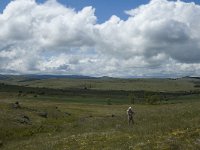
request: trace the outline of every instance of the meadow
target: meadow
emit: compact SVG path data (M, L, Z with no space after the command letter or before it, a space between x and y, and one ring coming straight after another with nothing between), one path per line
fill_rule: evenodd
M200 90L200 82L199 78L192 78L188 77L182 78L160 78L135 79L131 79L111 78L109 77L91 78L49 78L41 77L17 76L7 76L4 78L2 80L0 76L0 83L6 83L12 85L17 85L29 87L43 88L64 89L85 89L83 88L98 90L114 90L135 91L139 90L152 91L163 91L168 92L181 91Z
M168 93L156 91L139 91L119 90L106 90L107 86L102 89L89 89L79 90L82 88L65 89L67 88L48 88L47 84L44 88L24 86L17 84L11 84L5 83L0 86L0 149L5 150L57 150L75 150L80 149L103 150L122 150L126 149L147 150L155 149L160 150L195 150L200 149L200 103L198 90L193 91L189 90L172 91ZM149 93L147 95L161 94L166 96L167 100L160 100L153 104L149 104L144 100L148 97L141 95L145 93ZM134 125L128 125L126 111L129 106L132 106L135 112L135 121ZM130 95L135 95L135 100L133 104L130 99ZM20 108L13 107L16 101L19 102ZM190 81L185 81L179 84L184 84ZM168 85L167 89L170 89L170 85ZM188 83L193 85L193 82ZM152 81L146 81L151 83Z

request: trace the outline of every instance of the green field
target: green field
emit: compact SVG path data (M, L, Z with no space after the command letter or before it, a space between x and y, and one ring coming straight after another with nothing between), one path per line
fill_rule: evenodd
M200 79L192 78L188 78L166 79L134 79L128 79L110 78L88 79L75 79L67 78L61 79L63 78L43 79L32 79L25 77L18 76L20 77L13 76L15 77L10 77L6 80L0 80L0 82L6 83L9 84L19 85L29 87L42 87L58 89L66 89L70 88L81 89L85 88L89 89L102 90L124 90L128 91L133 90L133 91L137 90L154 91L185 91L196 90L200 90Z
M20 82L6 81L0 87L0 149L5 150L72 150L82 149L89 150L122 150L126 149L147 150L195 150L200 149L200 93L194 85L198 83L195 78L195 82L187 79L171 80L167 82L170 79L144 79L124 80L124 83L119 79L106 82L106 80L94 80L99 82L96 90L89 85L89 80L87 84L89 88L85 89L80 88L81 83L80 80L70 79L59 79L57 83L55 79L41 80L41 87L47 88L39 88L39 84L25 86ZM135 125L128 125L126 111L129 106L133 107L136 114L134 115ZM152 104L145 100L154 95L160 96L159 100ZM143 88L151 85L156 87L156 84L162 86L166 85L165 88L145 90ZM131 84L138 82L138 92L129 88L136 86ZM21 107L19 108L14 108L13 105L17 100ZM177 81L178 89L172 89ZM134 94L134 105L130 100ZM53 81L56 86L49 88ZM62 86L58 86L62 80L64 80ZM37 82L35 81L26 81L26 84L29 82ZM86 84L86 79L81 81ZM12 82L12 85L8 85L8 82ZM67 80L72 83L67 84ZM190 88L186 86L191 84ZM146 85L141 83L147 83ZM118 87L113 86L118 85Z

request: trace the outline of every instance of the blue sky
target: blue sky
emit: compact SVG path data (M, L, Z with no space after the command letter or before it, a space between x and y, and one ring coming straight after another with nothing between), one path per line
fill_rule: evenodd
M140 5L149 3L150 0L56 0L66 6L74 8L77 10L80 10L86 6L92 6L96 9L95 13L98 18L98 22L101 23L109 19L112 15L116 15L122 19L124 20L128 18L128 17L124 12L125 10L129 10L137 7ZM5 7L11 0L0 0L0 11L2 12ZM199 5L200 1L199 0L182 0L185 2L194 2ZM43 3L47 0L35 0L39 3Z

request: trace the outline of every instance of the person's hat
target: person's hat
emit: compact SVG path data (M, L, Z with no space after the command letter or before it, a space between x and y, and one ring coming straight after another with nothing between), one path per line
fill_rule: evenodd
M132 109L130 106L128 109Z

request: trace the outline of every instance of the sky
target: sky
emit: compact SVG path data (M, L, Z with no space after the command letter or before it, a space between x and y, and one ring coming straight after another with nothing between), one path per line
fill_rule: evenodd
M0 74L48 74L75 75L103 76L124 77L168 77L191 76L200 76L200 2L196 0L173 1L165 0L118 0L116 1L110 0L16 0L12 1L8 0L0 0Z
M124 20L128 18L128 15L123 11L128 10L135 8L136 8L141 5L146 4L150 2L150 0L56 0L60 3L67 7L70 7L76 10L80 10L86 6L91 6L95 8L95 14L98 18L97 22L100 23L104 22L110 18L113 15L119 16L120 18ZM0 10L1 14L2 12L5 8L11 1L12 0L0 0ZM197 4L200 4L200 1L198 0L182 0L185 2L193 2ZM48 0L36 0L37 3L41 4L47 1Z

